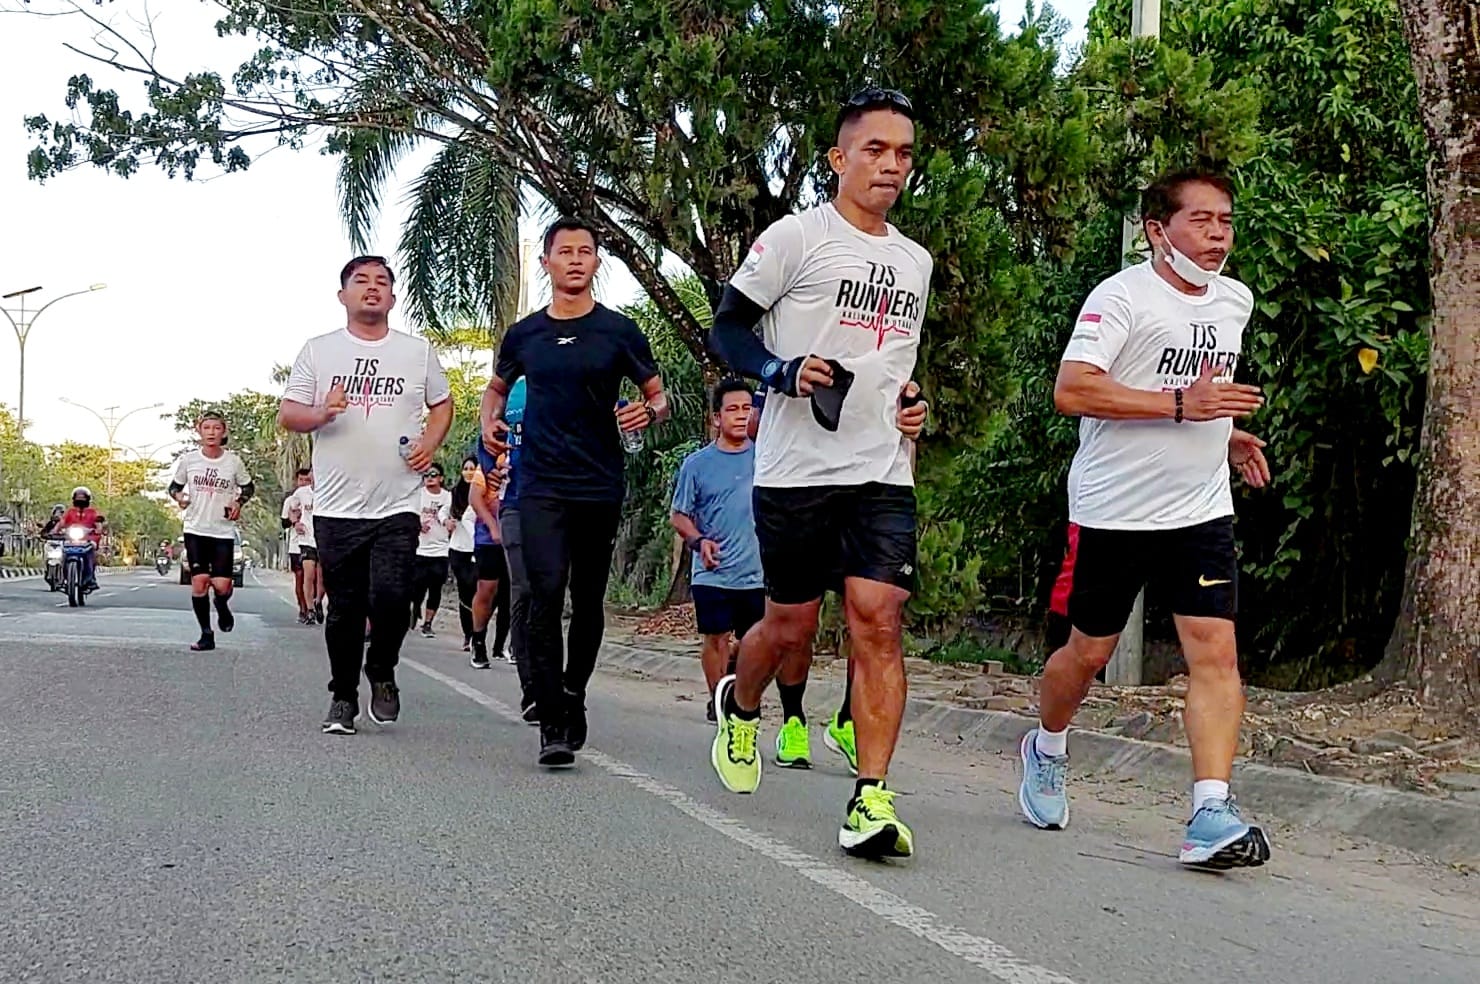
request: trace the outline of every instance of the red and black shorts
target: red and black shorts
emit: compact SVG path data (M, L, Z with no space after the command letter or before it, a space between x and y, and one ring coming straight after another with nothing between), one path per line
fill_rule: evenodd
M1237 611L1238 561L1232 516L1183 528L1166 530L1108 530L1071 526L1068 552L1056 586L1051 611L1062 599L1070 625L1088 637L1103 638L1121 634L1130 615L1137 595L1146 585L1168 604L1174 615L1235 620Z

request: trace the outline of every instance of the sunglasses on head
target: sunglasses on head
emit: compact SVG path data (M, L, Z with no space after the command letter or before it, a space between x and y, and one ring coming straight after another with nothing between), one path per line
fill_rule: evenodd
M868 87L855 92L843 106L847 109L870 107L892 107L902 111L907 115L913 115L913 106L909 98L899 90L876 87Z

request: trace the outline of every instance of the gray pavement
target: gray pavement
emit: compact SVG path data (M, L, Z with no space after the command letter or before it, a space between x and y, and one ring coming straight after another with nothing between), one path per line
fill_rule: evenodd
M1172 860L1185 803L1127 782L1077 782L1070 830L1038 832L1017 819L1012 761L908 737L894 766L901 813L915 827L921 855L908 865L878 866L842 858L833 840L852 781L813 731L814 771L769 770L757 796L729 796L711 776L700 688L686 683L599 673L592 690L592 748L574 772L546 775L535 768L536 731L512 719L518 695L512 667L473 671L452 639L409 639L401 672L403 722L345 739L320 736L327 670L319 629L296 626L287 579L255 574L237 596L238 628L207 655L187 651L195 630L184 588L147 570L108 574L87 609L69 610L37 580L0 583L0 851L0 982L396 981L663 982L1131 982L1472 982L1480 978L1480 894L1475 877L1363 843L1275 827L1275 861L1262 870L1216 875L1180 871Z

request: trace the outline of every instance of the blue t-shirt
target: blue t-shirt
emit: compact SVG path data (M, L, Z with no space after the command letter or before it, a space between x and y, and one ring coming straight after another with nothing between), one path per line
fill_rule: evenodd
M507 441L509 445L508 458L509 474L506 481L500 506L501 510L517 508L518 492L517 488L518 462L523 435L523 427L526 397L526 385L524 377L520 377L511 388L506 402L504 418L509 427ZM480 465L486 476L496 467L496 458L483 446L481 429L475 449ZM477 520L474 529L475 545L491 545L496 542L482 521Z
M719 547L719 567L712 571L705 568L698 554L693 557L692 584L729 589L755 589L764 587L758 540L756 535L752 501L755 452L753 444L748 443L742 452L725 452L712 443L687 457L680 467L671 508L691 518L704 538L715 541Z

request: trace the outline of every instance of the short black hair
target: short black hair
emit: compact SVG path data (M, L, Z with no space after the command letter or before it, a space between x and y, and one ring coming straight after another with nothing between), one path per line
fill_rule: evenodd
M594 225L584 219L574 216L562 216L554 222L546 229L543 239L543 255L549 256L556 236L560 231L583 231L590 235L595 248L600 249L600 240Z
M346 287L351 277L361 268L370 265L378 265L384 268L393 288L395 283L395 276L386 257L371 255L361 255L350 260L342 269L340 275L341 290Z
M714 388L711 400L712 412L719 413L722 409L725 397L729 394L735 392L743 392L750 396L755 395L752 387L746 380L736 377L728 377L720 381Z
M1231 202L1234 198L1233 183L1223 174L1207 170L1189 168L1166 173L1156 178L1141 194L1140 215L1142 221L1165 222L1182 207L1181 196L1182 190L1189 184L1202 183L1215 188L1228 196Z
M866 87L854 93L840 109L836 121L835 133L840 137L845 126L876 110L886 109L901 114L914 123L915 113L911 102L906 95L898 90L875 87Z
M296 474L297 477L302 477L310 475L312 471L310 467L304 467L297 469Z

